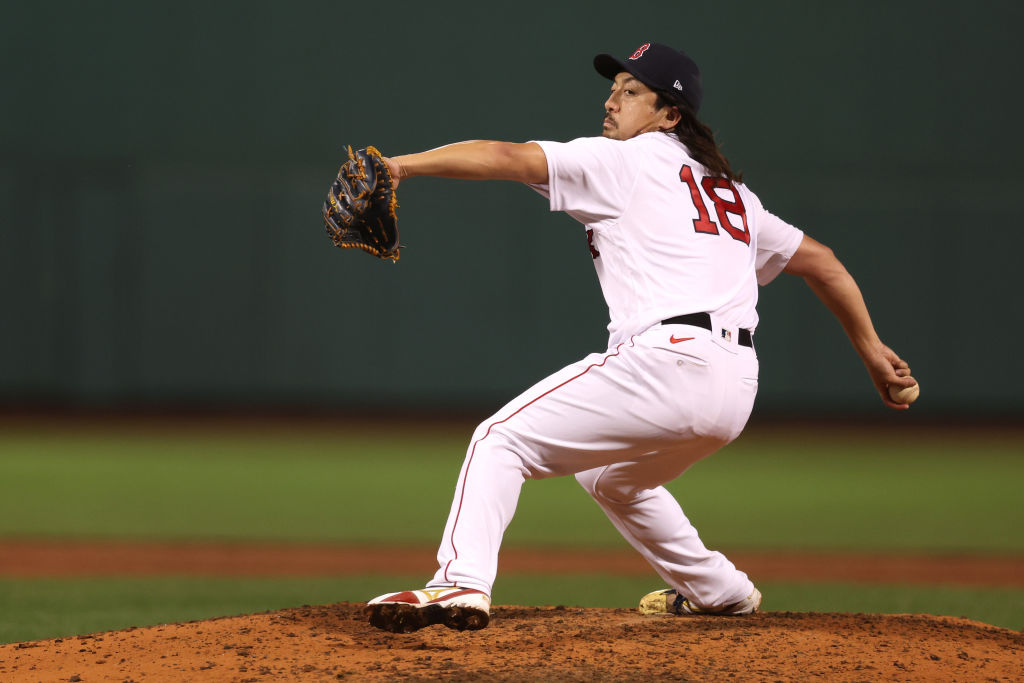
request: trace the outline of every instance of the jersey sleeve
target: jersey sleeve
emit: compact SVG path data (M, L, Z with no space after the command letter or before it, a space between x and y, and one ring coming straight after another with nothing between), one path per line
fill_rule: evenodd
M776 278L784 269L800 245L804 232L764 209L759 200L755 199L758 211L757 230L757 249L755 265L758 285L765 286Z
M547 161L549 181L546 185L531 185L534 189L549 199L551 211L564 211L585 225L620 217L627 207L629 196L637 175L622 142L600 137L592 138L581 138L568 142L535 141L544 151Z

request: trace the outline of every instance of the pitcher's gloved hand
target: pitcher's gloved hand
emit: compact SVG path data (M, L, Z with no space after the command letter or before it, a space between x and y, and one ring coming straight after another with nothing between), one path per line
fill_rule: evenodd
M322 214L328 236L338 248L357 248L378 257L397 261L399 257L399 234L397 226L397 211L398 205L391 174L386 162L378 150L371 146L355 152L348 146L349 161L342 165L322 207Z

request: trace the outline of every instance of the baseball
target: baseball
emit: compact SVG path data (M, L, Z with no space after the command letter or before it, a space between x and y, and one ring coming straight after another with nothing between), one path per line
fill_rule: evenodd
M889 385L889 394L893 401L902 404L911 404L917 399L920 393L919 384L915 384L909 387L903 388L893 385Z

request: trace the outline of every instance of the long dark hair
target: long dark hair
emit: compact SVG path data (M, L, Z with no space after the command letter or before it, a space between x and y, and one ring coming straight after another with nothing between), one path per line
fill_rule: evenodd
M680 120L670 132L675 133L688 150L693 158L707 168L711 175L722 176L733 182L742 182L742 173L734 173L729 161L721 152L711 129L700 121L691 107L687 104L679 100L670 93L656 90L657 96L657 107L674 106L680 113Z

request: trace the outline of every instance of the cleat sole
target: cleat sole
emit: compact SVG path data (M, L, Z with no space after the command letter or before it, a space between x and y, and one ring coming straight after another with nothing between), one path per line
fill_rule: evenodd
M401 603L381 603L368 606L363 610L371 625L379 629L395 633L411 633L428 626L439 624L458 631L484 629L489 623L489 615L486 611L470 607L454 606L445 607L434 605L419 606Z

